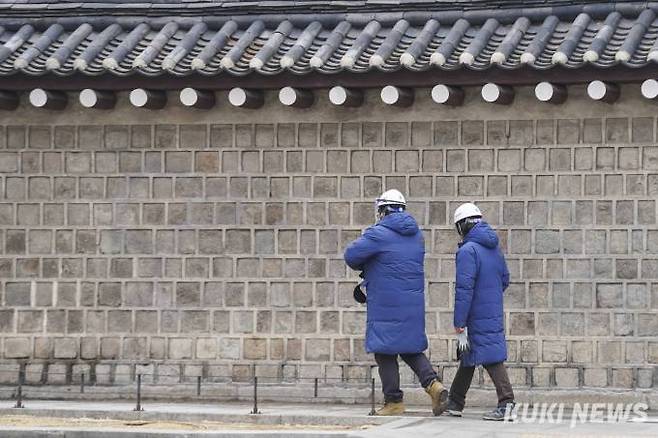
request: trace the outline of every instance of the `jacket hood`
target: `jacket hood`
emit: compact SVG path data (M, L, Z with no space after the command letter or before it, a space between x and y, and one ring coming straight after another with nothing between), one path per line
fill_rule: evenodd
M468 233L464 238L464 242L474 242L484 246L488 248L494 248L498 246L499 242L499 238L495 232L488 223L483 221L476 224Z
M393 213L389 214L380 220L379 224L396 232L402 235L414 235L420 230L415 219L409 214L405 212L400 213Z

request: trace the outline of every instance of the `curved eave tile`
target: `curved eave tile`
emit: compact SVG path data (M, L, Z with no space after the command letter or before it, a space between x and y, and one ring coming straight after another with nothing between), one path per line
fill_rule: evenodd
M415 73L435 69L448 72L461 70L484 71L495 68L511 71L524 67L520 60L537 35L543 20L530 23L520 37L514 39L515 46L510 50L508 45L504 50L506 55L501 64L492 63L492 56L514 27L511 23L498 25L481 47L471 64L460 63L460 57L478 35L482 26L469 26L450 50L445 64L438 66L430 63L431 57L441 46L453 25L439 22L433 37L423 40L424 50L415 50L412 64L402 63L401 58L423 30L424 25L403 26L395 46L388 46L380 52L386 53L385 59L372 65L370 60L390 34L393 26L381 27L358 52L352 63L341 62L363 32L364 26L351 26L320 67L312 67L310 61L334 31L334 27L327 26L314 33L314 38L306 43L304 51L291 66L281 67L281 59L294 46L306 28L302 26L277 33L278 23L270 23L266 26L256 26L250 31L244 26L227 36L226 43L198 70L193 69L192 62L217 34L218 29L207 29L195 35L196 41L187 39L185 54L163 68L163 62L181 43L191 29L181 27L168 37L155 56L150 55L148 65L135 67L133 63L153 42L163 29L148 29L113 69L106 68L103 61L111 55L133 29L124 29L107 43L82 71L76 69L74 61L103 29L97 29L79 42L59 68L48 70L45 61L71 36L71 31L64 32L21 69L14 68L14 61L39 39L40 35L37 31L10 54L2 55L2 47L13 35L6 31L0 40L0 76L23 74L34 76L49 74L64 77L77 73L95 77L109 73L121 77L138 74L149 77L162 75L185 76L196 73L207 76L224 73L236 76L243 76L255 73L270 77L285 72L297 75L349 72L359 74L371 71L394 72L404 69ZM598 54L598 59L588 63L583 58L603 24L603 20L591 20L582 33L562 68L573 70L587 66L606 68L622 65L627 68L638 68L648 65L647 54L657 46L658 30L658 19L648 26L628 60L616 61L615 57L638 18L624 17L618 23L605 46ZM544 71L557 67L552 58L568 34L573 21L562 21L557 24L533 62L528 68ZM264 47L269 47L267 56L262 55L262 63L250 63ZM230 64L222 61L241 40L240 53L233 50ZM277 47L267 43L274 35ZM250 32L250 38L241 39Z

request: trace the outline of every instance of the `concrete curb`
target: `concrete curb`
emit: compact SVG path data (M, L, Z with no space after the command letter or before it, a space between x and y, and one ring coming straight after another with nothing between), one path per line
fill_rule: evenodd
M0 435L4 438L150 438L154 437L159 438L264 438L285 438L289 437L300 438L346 438L350 436L350 432L330 432L320 431L316 432L300 431L242 431L210 432L170 432L154 430L145 430L135 431L114 429L116 430L78 429L68 429L42 428L38 430L26 428L0 428Z
M94 410L36 409L28 408L20 409L9 408L0 409L0 416L27 415L42 417L70 418L109 419L128 421L140 420L149 421L199 422L206 421L225 423L237 423L259 425L282 425L287 424L315 426L343 426L356 427L368 425L381 425L390 422L391 418L364 416L338 416L304 415L293 414L289 415L267 414L251 415L246 412L242 415L223 413L213 414L203 413L150 411L146 410L141 412L109 410Z

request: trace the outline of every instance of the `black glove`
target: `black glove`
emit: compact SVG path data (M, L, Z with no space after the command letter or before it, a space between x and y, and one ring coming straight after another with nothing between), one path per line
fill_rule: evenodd
M359 284L354 288L353 295L355 301L362 304L366 303L367 298L365 293L363 292L361 288L361 284Z

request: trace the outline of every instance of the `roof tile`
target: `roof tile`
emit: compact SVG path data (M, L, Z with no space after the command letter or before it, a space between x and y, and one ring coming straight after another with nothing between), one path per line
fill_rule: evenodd
M551 14L555 9L551 7L505 10L494 8L459 15L446 15L419 11L333 15L316 14L305 18L292 15L257 15L232 19L219 17L164 17L144 18L123 13L114 17L85 18L68 17L63 26L52 20L33 20L2 17L0 24L6 31L0 35L0 76L18 72L33 75L50 74L69 75L79 70L88 75L98 75L108 72L123 76L139 72L148 75L172 74L182 76L197 71L210 76L224 70L235 75L246 75L254 70L267 76L289 71L297 74L334 73L339 71L366 72L371 70L394 71L403 67L418 71L430 68L487 70L495 64L504 69L515 69L526 63L537 69L550 69L556 62L575 69L590 64L605 68L618 64L636 68L658 60L658 25L655 12L650 9L629 9L628 5L610 5L605 8L573 9L573 14L559 17ZM255 5L277 7L287 2L231 1L220 5ZM407 1L369 0L367 4L407 4ZM192 7L207 5L218 6L218 2L195 1L185 4ZM149 7L158 8L172 4L165 2L150 2ZM43 1L20 6L42 7ZM126 5L104 0L118 8ZM314 0L294 4L320 4ZM352 5L356 2L326 2ZM474 3L493 4L485 0ZM607 15L594 15L604 10Z

